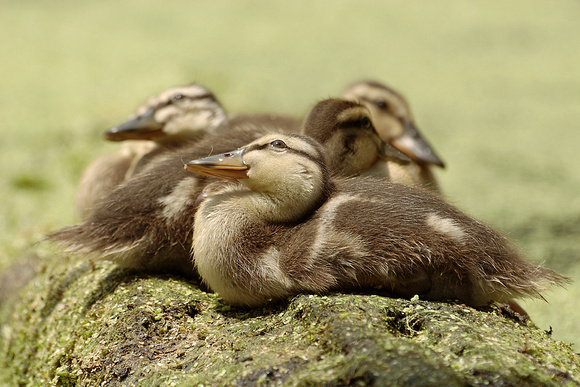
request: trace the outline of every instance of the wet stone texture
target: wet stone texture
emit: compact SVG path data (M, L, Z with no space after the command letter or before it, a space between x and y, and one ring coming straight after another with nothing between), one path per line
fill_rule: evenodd
M145 275L119 269L114 264L83 262L70 258L47 255L37 262L37 274L14 298L4 298L0 307L0 385L116 386L121 385L224 385L243 386L266 385L372 385L461 386L465 385L520 386L580 385L580 358L567 344L552 340L549 334L497 305L480 311L460 304L396 299L374 294L299 295L284 303L270 304L258 309L240 309L227 306L216 295L177 277Z

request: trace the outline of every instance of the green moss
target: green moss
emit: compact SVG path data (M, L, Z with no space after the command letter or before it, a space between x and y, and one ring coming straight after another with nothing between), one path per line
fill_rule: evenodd
M345 385L469 385L473 384L558 385L580 381L580 359L569 346L551 339L548 334L496 306L485 310L476 310L463 305L396 299L370 294L299 295L286 303L272 304L253 310L228 307L214 294L204 292L195 284L173 277L146 276L119 269L108 263L79 263L69 258L47 257L44 270L22 291L20 298L2 309L2 343L0 349L0 383L76 385L128 384L151 385L272 385L338 384Z

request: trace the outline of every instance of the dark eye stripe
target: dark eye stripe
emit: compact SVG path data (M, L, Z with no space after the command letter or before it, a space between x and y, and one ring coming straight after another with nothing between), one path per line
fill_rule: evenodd
M365 116L360 119L342 122L340 125L341 128L348 128L357 127L368 128L372 126L372 122L369 118Z
M286 150L287 152L300 155L307 158L312 161L318 163L319 163L323 162L322 155L320 153L315 156L312 155L303 151L287 147ZM270 141L269 143L263 144L262 145L256 144L250 146L246 149L244 153L246 154L252 151L261 150L265 149L266 147L270 146Z
M168 101L164 101L159 103L152 108L156 109L160 109L170 105L175 102L180 101L187 99L196 100L203 100L207 99L217 103L218 102L215 97L211 92L209 92L196 96L195 98L189 97L185 94L179 93L172 96Z
M314 162L319 163L321 162L321 159L313 156L305 152L290 148L287 148L287 151L291 153L298 154L303 156Z

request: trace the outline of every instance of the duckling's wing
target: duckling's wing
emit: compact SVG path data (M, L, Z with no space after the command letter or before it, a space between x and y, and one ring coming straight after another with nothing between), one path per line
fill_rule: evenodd
M178 153L161 156L141 172L120 186L104 198L95 209L89 219L81 224L59 230L47 236L46 240L55 242L64 252L88 255L93 259L106 259L115 261L126 267L140 268L149 266L152 261L173 252L179 259L191 262L189 256L191 231L196 199L201 192L206 180L193 175L184 170Z
M76 202L77 210L82 219L87 219L98 203L124 181L126 175L131 166L133 161L132 157L121 153L101 157L91 163L84 171L80 180L76 195Z

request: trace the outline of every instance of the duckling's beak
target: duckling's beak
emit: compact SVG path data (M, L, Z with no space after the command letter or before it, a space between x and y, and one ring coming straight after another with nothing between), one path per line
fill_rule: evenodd
M404 123L404 130L402 135L390 141L390 144L398 150L406 155L419 164L434 164L444 168L444 164L434 151L427 141L423 138L413 123L408 121Z
M155 120L154 113L155 115L155 111L152 107L143 114L107 131L104 135L105 139L111 141L140 140L150 140L155 137L164 136L163 125Z
M380 155L381 156L387 158L394 158L400 161L405 164L409 164L412 160L404 154L400 152L396 149L390 145L382 141L381 140Z
M240 149L233 151L208 157L201 159L193 160L184 165L184 168L190 171L198 174L216 177L224 179L236 181L239 179L243 179L248 178L247 172L250 168L243 162L243 154L246 148L240 148Z

